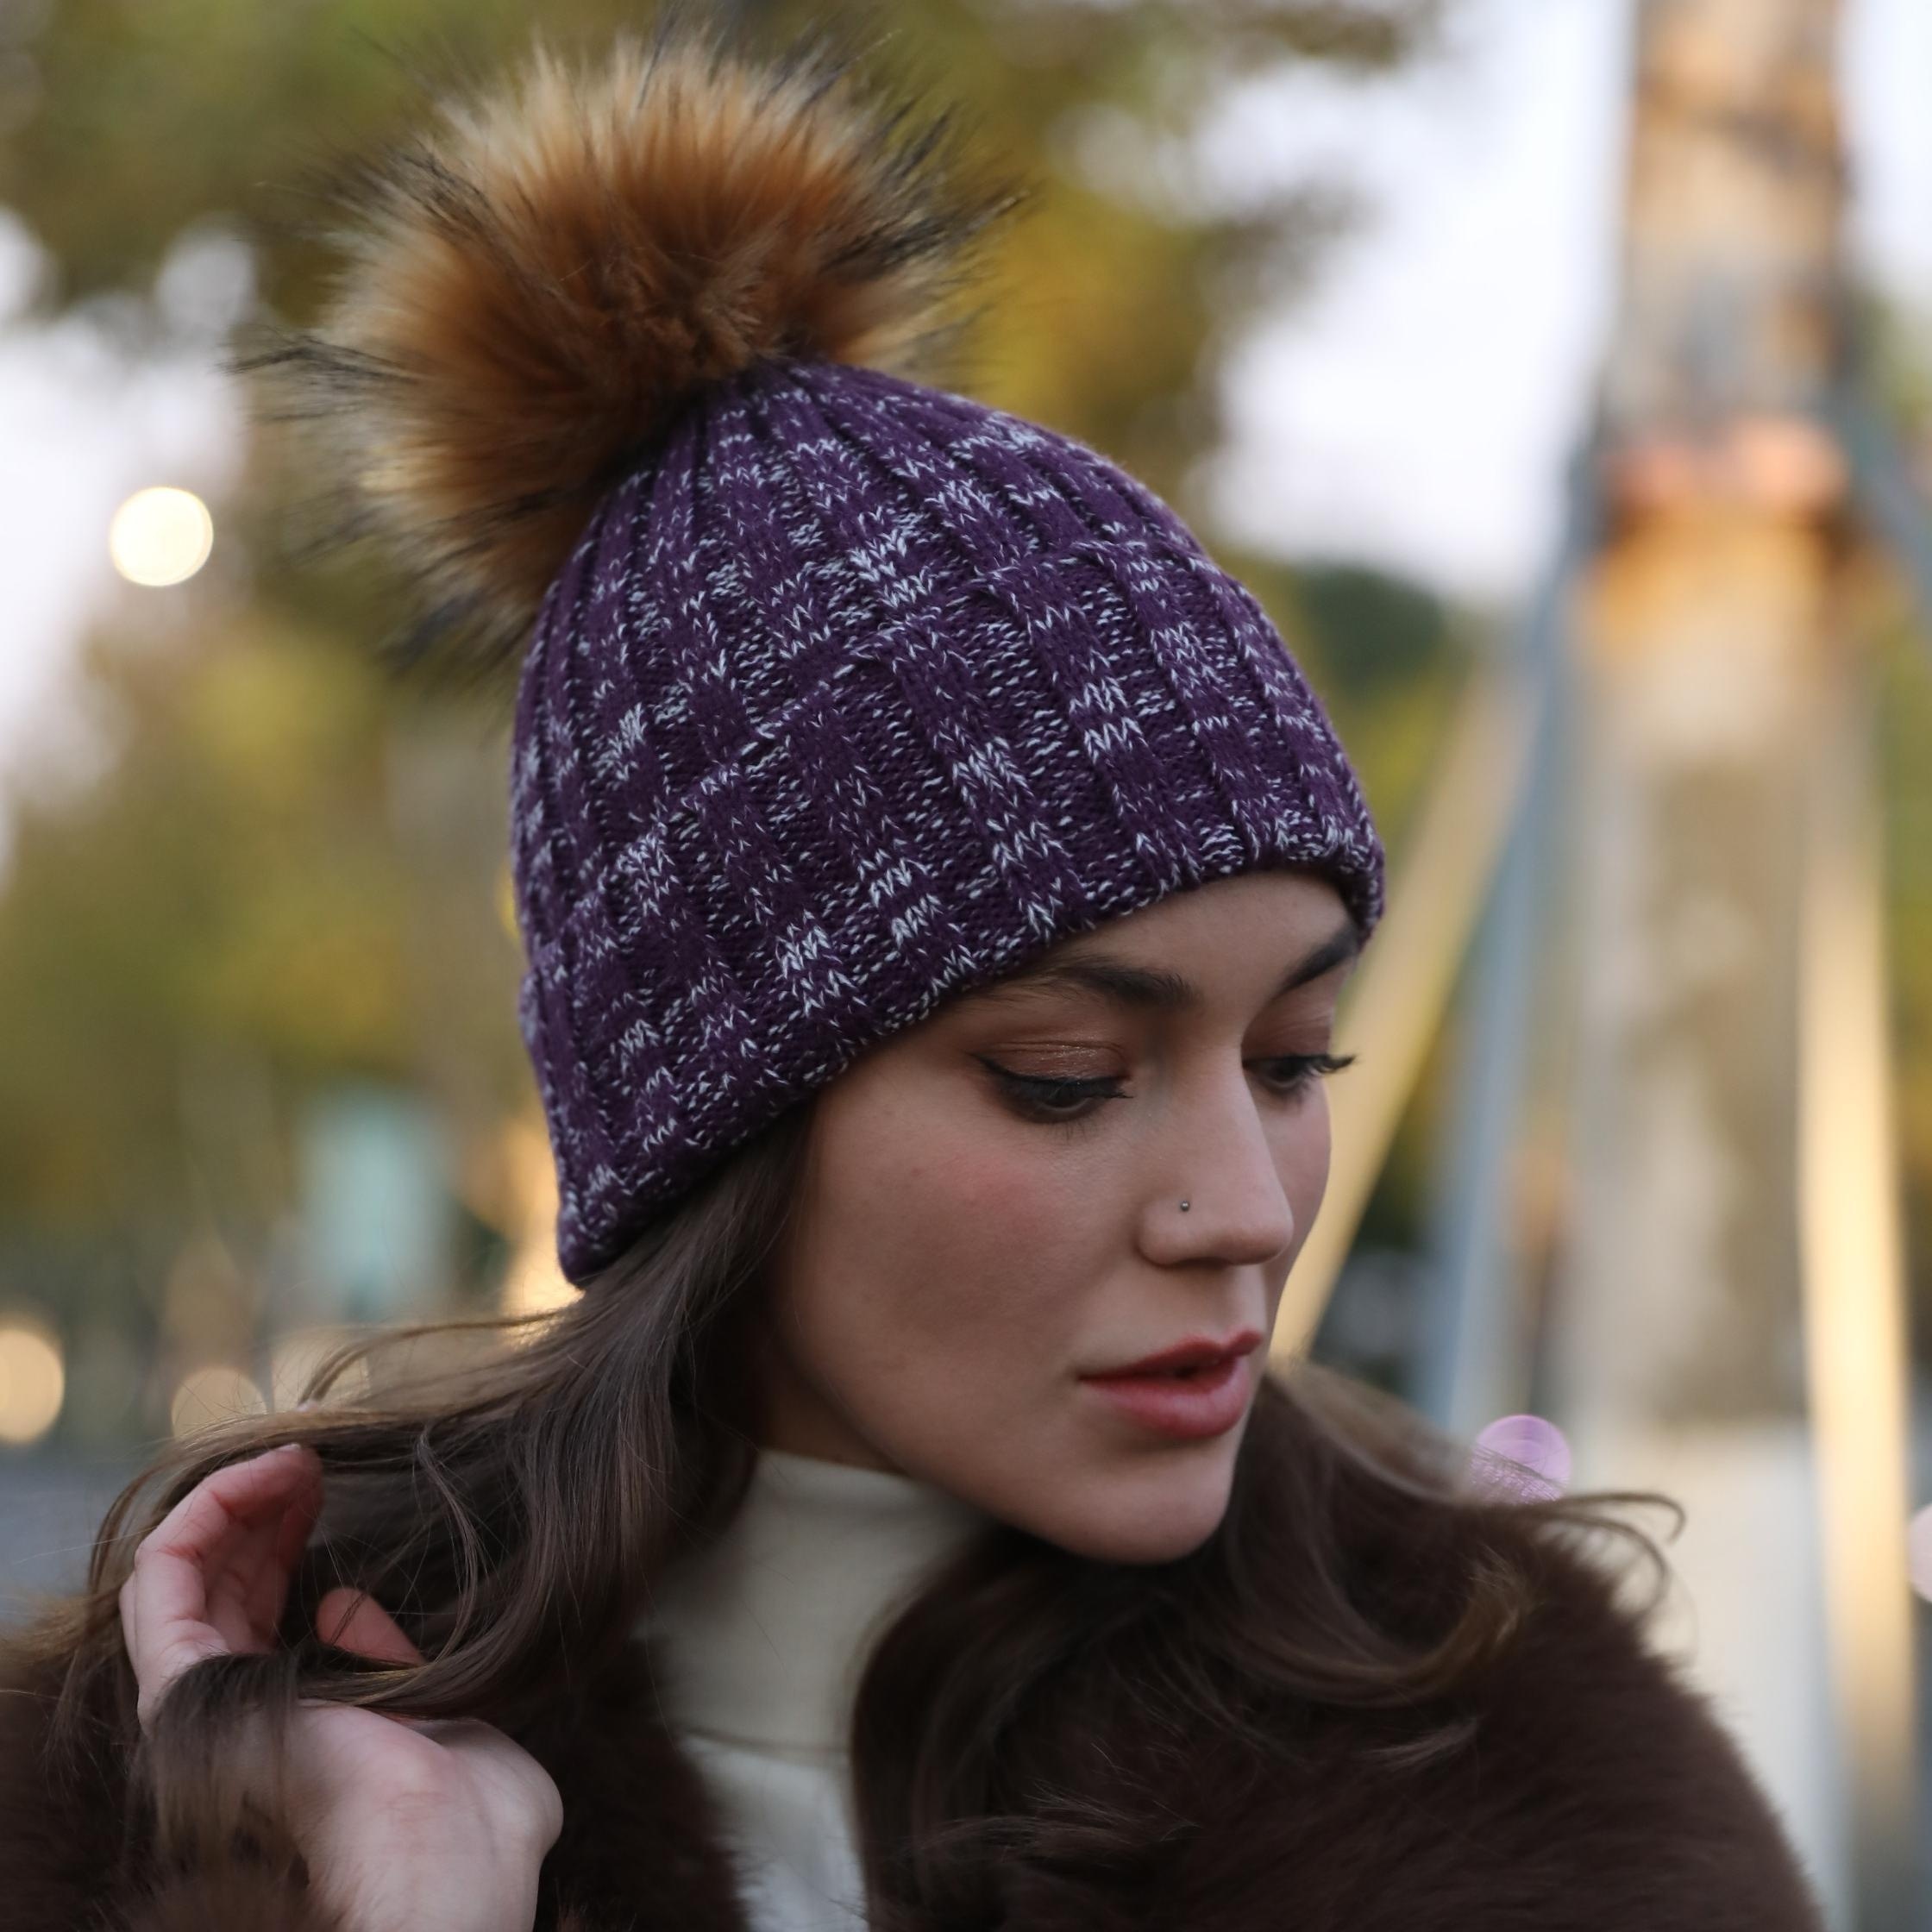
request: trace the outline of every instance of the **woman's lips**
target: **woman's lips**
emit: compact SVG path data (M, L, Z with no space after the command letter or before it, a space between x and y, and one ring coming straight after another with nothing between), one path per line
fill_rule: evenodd
M1185 1440L1201 1440L1220 1435L1238 1424L1245 1410L1251 1391L1251 1374L1245 1352L1224 1355L1213 1363L1182 1374L1151 1372L1083 1377L1081 1381L1120 1413L1157 1433Z

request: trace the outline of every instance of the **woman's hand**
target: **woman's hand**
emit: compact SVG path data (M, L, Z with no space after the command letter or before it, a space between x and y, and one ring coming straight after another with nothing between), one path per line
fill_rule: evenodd
M316 1700L302 1700L288 1731L286 1770L295 1815L289 1821L317 1891L355 1932L528 1932L535 1917L539 1866L563 1826L562 1801L549 1772L506 1734L480 1720L423 1720ZM145 1732L163 1693L185 1668L209 1655L273 1649L291 1576L322 1506L322 1471L312 1449L290 1445L219 1469L197 1485L141 1542L119 1597L122 1629L138 1684L137 1716ZM317 1606L317 1633L336 1645L378 1659L420 1662L420 1653L373 1599L350 1589L331 1590Z

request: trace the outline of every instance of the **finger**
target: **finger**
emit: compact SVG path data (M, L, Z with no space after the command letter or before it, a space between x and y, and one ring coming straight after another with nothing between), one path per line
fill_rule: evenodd
M300 1445L285 1444L214 1470L184 1496L145 1539L144 1546L202 1563L219 1561L233 1546L245 1539L265 1515L312 1477L316 1465L313 1452Z
M407 1664L423 1662L423 1655L383 1608L364 1591L344 1586L328 1591L318 1603L316 1621L317 1634L336 1647L383 1661Z
M157 1696L170 1664L175 1670L227 1646L208 1619L208 1570L235 1547L263 1511L284 1501L304 1475L300 1452L269 1452L242 1462L224 1465L196 1485L141 1542L122 1593L124 1637L139 1679ZM170 1653L181 1646L179 1661Z
M272 1648L286 1602L294 1566L321 1511L323 1498L322 1467L313 1451L304 1446L292 1448L290 1458L302 1471L275 1508L264 1508L251 1518L242 1537L219 1564L204 1566L209 1603L208 1621L228 1640L231 1649L248 1651Z
M323 1496L319 1458L304 1445L291 1460L300 1459L309 1476L288 1500L274 1548L274 1565L284 1572L292 1571L305 1547L321 1509Z
M283 1502L280 1517L274 1524L272 1540L261 1552L252 1574L239 1578L248 1617L255 1628L270 1632L279 1628L295 1570L321 1513L324 1496L321 1465L314 1452L304 1446L292 1459L300 1461L306 1474Z
M310 1449L294 1447L269 1456L277 1467L280 1491L231 1509L236 1523L199 1565L205 1606L203 1618L235 1653L272 1649L289 1581L289 1565L279 1557L285 1540L298 1533L304 1540L321 1504L320 1466ZM291 1515L299 1516L299 1525L291 1524Z

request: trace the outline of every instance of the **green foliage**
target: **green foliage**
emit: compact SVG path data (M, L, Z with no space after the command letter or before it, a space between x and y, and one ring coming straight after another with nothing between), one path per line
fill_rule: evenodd
M1472 660L1468 621L1422 588L1364 566L1331 563L1296 565L1222 552L1220 560L1247 582L1274 618L1325 706L1358 773L1385 846L1398 849L1434 766L1446 719L1460 694Z
M0 904L0 1006L32 1017L0 1057L0 1220L66 1229L114 1211L162 1212L183 1193L184 1081L209 1054L248 1065L276 1098L275 1118L310 1085L356 1073L412 1083L427 1079L423 1028L496 1070L492 1100L508 1106L522 1095L500 1033L514 995L516 950L496 911L504 806L497 796L503 761L436 718L399 714L374 674L331 638L274 629L245 609L189 639L104 661L99 676L122 707L126 747L109 779L88 799L54 815L22 813L7 896ZM430 846L398 807L398 789L442 740L461 760L461 850ZM436 984L423 985L421 958L432 956ZM223 1146L223 1163L255 1157Z

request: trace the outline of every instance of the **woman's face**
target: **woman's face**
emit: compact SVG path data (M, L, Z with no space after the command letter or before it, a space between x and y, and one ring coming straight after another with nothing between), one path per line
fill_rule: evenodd
M1331 1045L1335 999L1355 952L1354 929L1333 887L1309 873L1245 874L1174 895L1072 939L996 985L964 994L865 1054L818 1094L799 1214L774 1271L763 1371L767 1443L812 1455L898 1470L938 1484L1000 1518L1078 1553L1115 1562L1167 1561L1200 1545L1225 1514L1237 1450L1284 1283L1322 1199L1331 1151L1321 1057ZM1125 1388L1090 1379L1193 1341L1246 1352L1184 1379L1140 1376Z

